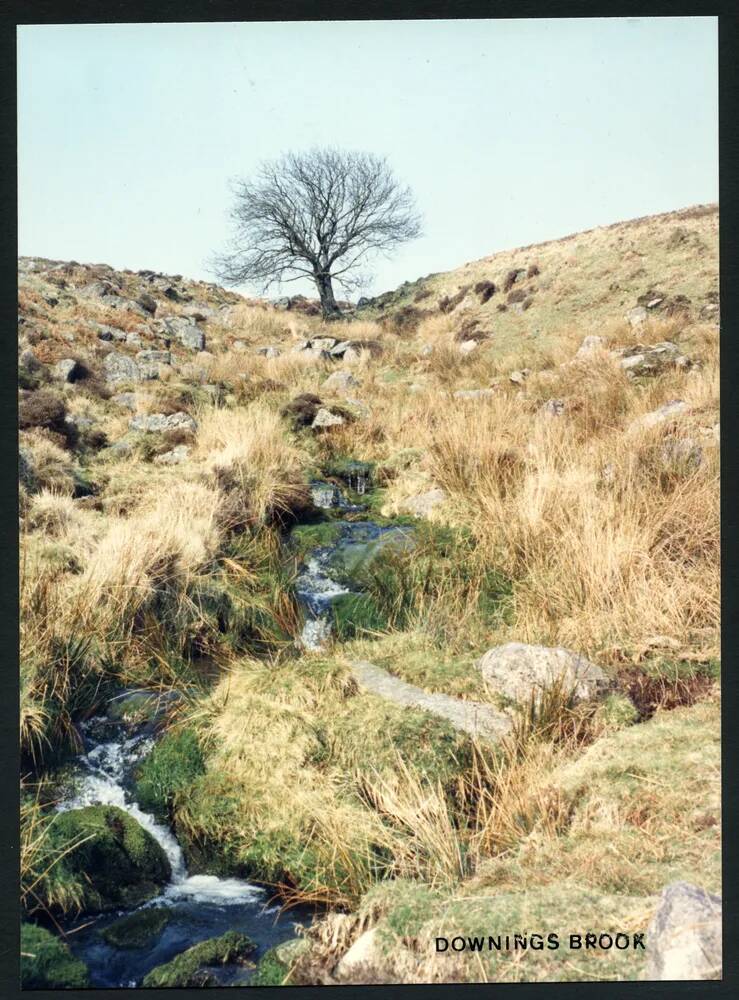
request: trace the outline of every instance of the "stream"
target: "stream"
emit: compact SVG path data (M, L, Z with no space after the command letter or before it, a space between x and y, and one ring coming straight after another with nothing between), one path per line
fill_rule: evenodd
M295 937L295 923L310 923L314 911L296 908L286 913L271 902L268 890L246 880L188 873L184 854L173 832L139 806L134 797L135 770L154 746L166 706L164 697L152 717L132 724L120 710L120 700L147 692L123 692L108 702L105 713L89 719L78 726L84 749L74 762L70 792L55 807L62 812L92 805L112 805L124 810L155 838L165 852L171 867L171 878L160 895L139 907L96 916L84 915L64 926L71 951L88 966L92 987L137 987L150 970L168 961L192 945L232 930L248 934L258 947L251 960L255 962L271 947ZM303 560L296 582L296 593L306 619L299 643L307 650L320 650L332 639L332 603L342 595L360 591L345 582L358 567L387 544L402 548L412 543L412 529L365 520L342 520L344 514L360 514L365 507L349 501L334 483L317 481L311 485L314 507L339 513L331 543L311 549ZM149 907L169 907L171 916L165 927L144 946L122 948L107 942L99 932L124 915ZM245 986L254 969L235 964L210 969L219 986ZM364 493L364 479L357 481L357 494Z
M159 842L171 864L171 878L161 895L137 908L167 906L171 911L171 919L158 936L143 948L118 948L104 941L99 932L131 910L121 910L91 918L85 915L64 927L72 952L86 963L93 987L136 987L151 969L168 961L194 944L232 930L247 933L259 948L252 958L255 962L266 950L295 936L295 923L309 923L312 915L295 910L281 914L279 906L270 905L266 889L244 880L204 874L189 875L181 847L172 832L136 804L132 792L135 769L155 743L155 725L151 721L135 727L105 715L93 717L79 726L85 751L75 762L72 793L56 807L61 811L99 804L116 806L127 812ZM220 985L237 985L247 982L252 969L237 964L210 969Z

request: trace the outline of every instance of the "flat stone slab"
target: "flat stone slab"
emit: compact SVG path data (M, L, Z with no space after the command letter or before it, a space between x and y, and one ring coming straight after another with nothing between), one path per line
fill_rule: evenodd
M496 711L489 705L457 698L440 693L429 693L392 675L380 667L368 661L354 661L351 665L352 672L360 687L396 704L407 707L420 709L446 719L453 727L474 737L495 741L501 739L510 729L511 721L507 715Z

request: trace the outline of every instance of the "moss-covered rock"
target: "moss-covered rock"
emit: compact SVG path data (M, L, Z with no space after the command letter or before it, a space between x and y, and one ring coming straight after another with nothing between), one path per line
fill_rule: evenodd
M142 984L143 988L168 988L213 986L218 985L216 977L208 970L208 966L222 965L236 963L244 964L247 957L256 950L256 945L247 935L233 931L228 931L224 935L201 942L185 950L169 962L153 969L145 977Z
M165 853L153 836L125 811L115 806L88 806L83 808L61 813L49 832L55 846L65 849L74 844L59 863L67 879L82 885L84 910L94 912L138 905L156 896L171 877L171 868Z
M124 949L145 947L157 937L172 918L172 912L167 907L153 907L142 909L118 919L100 932L101 937L109 944L115 947Z
M266 952L260 960L256 970L247 985L251 987L288 985L286 981L289 974L289 966L278 957L277 949L273 948Z
M24 922L21 926L21 980L23 989L81 989L90 986L87 969L83 962L72 955L67 945L48 930L34 924Z

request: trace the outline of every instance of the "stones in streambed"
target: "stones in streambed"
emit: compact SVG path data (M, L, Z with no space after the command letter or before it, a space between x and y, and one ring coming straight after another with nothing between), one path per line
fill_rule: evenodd
M163 849L156 839L125 811L116 806L93 805L59 812L49 833L53 846L60 851L68 851L58 863L59 874L80 887L84 911L97 912L140 905L157 896L172 876L170 863Z
M520 705L524 705L541 691L561 682L563 692L570 693L576 701L590 700L606 693L609 686L609 679L602 669L589 661L582 655L562 647L550 647L512 642L490 649L478 660L477 665L487 686L493 693Z
M145 988L174 988L219 986L217 975L208 967L236 964L254 966L246 960L256 950L256 946L248 935L234 931L229 931L221 936L203 941L187 949L165 964L156 967L145 976L141 985Z
M644 977L648 980L670 980L677 981L722 979L722 902L720 898L695 885L685 882L674 882L663 890L658 909L649 926L647 933L648 962Z
M147 947L160 935L162 931L172 919L173 915L170 907L146 907L120 918L100 931L100 935L107 944L120 949L134 949Z
M495 711L490 705L462 699L439 693L429 693L404 681L372 663L362 660L351 663L352 673L360 687L396 704L425 711L445 719L456 729L467 733L474 738L481 738L495 741L501 739L511 728L511 719L503 713Z
M90 986L88 972L84 963L72 955L66 943L45 928L25 921L21 925L21 982L23 990L50 989L84 989Z
M161 718L182 699L181 694L175 690L162 692L154 692L141 689L134 689L122 692L109 700L106 707L106 717L112 722L119 722L132 726L137 726L143 723L152 723Z

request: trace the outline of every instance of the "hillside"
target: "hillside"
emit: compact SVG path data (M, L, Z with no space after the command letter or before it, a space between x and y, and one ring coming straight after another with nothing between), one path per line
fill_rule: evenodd
M51 957L24 965L25 982L40 986L120 985L112 974L163 985L271 984L630 979L671 970L658 934L665 887L689 881L712 907L720 890L719 475L718 213L714 206L698 206L497 254L346 309L342 320L325 324L304 297L270 303L178 276L32 258L19 260L19 363L23 797L22 892L26 934ZM650 928L650 952L436 953L437 936L583 930L645 932ZM306 933L289 943L257 918L254 881L292 905L322 907ZM161 894L179 899L177 934L158 938L170 917L154 906L139 927L136 905ZM99 861L132 828L124 885ZM187 940L194 947L164 955L155 941ZM65 944L55 929L76 920L85 926ZM155 942L127 952L128 932ZM696 963L694 979L715 976L717 969ZM99 796L101 753L110 797Z

